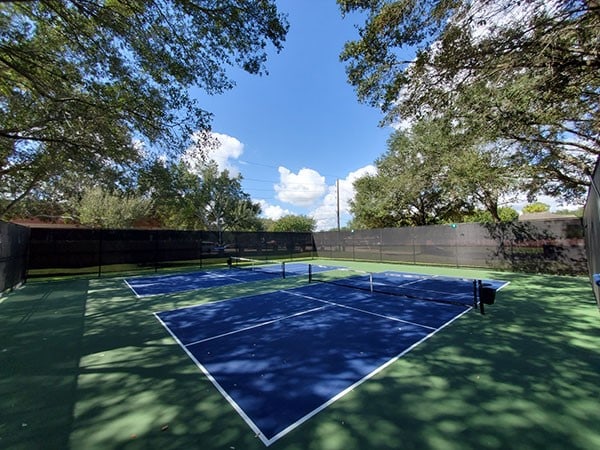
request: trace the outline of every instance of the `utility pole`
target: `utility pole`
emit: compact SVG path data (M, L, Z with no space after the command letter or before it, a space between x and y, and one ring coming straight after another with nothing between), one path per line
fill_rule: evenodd
M339 183L339 179L336 179L337 200L337 226L338 234L340 231L340 200Z

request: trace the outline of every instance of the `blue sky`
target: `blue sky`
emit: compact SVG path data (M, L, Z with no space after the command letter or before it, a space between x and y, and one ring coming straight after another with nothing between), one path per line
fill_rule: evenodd
M338 60L345 42L356 39L359 34L354 23L361 23L359 16L342 17L335 0L277 0L279 11L288 15L290 27L282 53L271 52L267 65L269 75L253 76L239 70L232 70L230 74L236 84L233 89L217 96L211 96L199 91L194 94L203 108L213 114L213 131L222 145L210 155L222 168L243 176L243 190L262 206L262 217L277 219L288 214L303 214L316 219L317 230L334 229L337 225L338 197L336 182L339 186L340 225L344 226L351 217L348 210L348 202L354 195L352 183L359 176L374 172L374 161L385 153L387 140L393 131L390 127L378 127L383 114L375 108L359 103L353 89L347 82L344 64ZM551 198L541 195L539 200L550 205L552 209L565 207ZM517 200L513 198L510 205L519 211L527 202L524 198ZM407 54L404 59L411 59L413 55Z
M243 176L243 189L257 202L261 203L264 217L276 219L286 214L304 214L315 218L318 230L337 227L337 179L340 187L340 221L343 226L350 217L347 210L347 201L353 195L352 182L357 176L373 170L374 161L385 152L387 140L392 130L378 126L382 114L376 109L359 103L352 87L347 83L344 64L338 60L345 42L358 36L351 18L343 19L334 0L277 0L280 11L288 15L290 28L282 53L272 51L267 64L269 74L265 76L252 76L240 71L230 72L237 86L219 96L209 96L203 93L196 94L201 106L214 115L212 126L222 145L212 156L220 166Z

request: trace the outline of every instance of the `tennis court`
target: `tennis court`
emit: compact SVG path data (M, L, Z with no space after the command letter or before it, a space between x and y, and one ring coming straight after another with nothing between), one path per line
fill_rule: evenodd
M468 280L501 280L511 282L497 292L496 302L483 315L465 305L429 303L420 311L414 298L404 307L399 296L329 283L308 283L305 276L279 277L137 298L121 277L70 279L29 283L0 300L0 447L8 449L265 449L265 444L274 449L498 449L503 448L592 450L600 447L598 388L600 384L600 320L587 277L563 277L488 271L319 260L313 262L331 266L349 266L365 272L411 273ZM321 278L341 279L336 268L319 274ZM262 400L264 408L253 404Z
M471 309L473 302L473 286L468 280L446 277L428 277L396 272L377 273L377 279L386 281L385 286L399 290L397 295L366 291L362 286L363 276L335 279L336 284L317 284L157 313L157 317L182 348L214 384L265 444L270 445L388 365ZM442 304L414 298L419 294L430 296L434 292L442 298L451 297L451 303ZM485 281L502 288L507 283L494 280ZM408 284L412 298L401 295ZM342 280L351 282L345 286L338 284Z
M184 273L162 275L146 276L125 279L125 282L137 297L143 297L166 294L244 283L268 280L274 278L284 278L288 276L308 276L309 263L293 262L289 263L245 258L230 258L229 271L221 268L202 270ZM336 266L326 265L310 265L315 272L322 272L336 269Z

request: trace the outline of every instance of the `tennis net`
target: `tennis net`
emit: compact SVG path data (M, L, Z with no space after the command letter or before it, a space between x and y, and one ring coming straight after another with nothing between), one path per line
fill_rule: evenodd
M484 313L484 303L490 303L481 300L482 284L481 280L446 277L434 277L417 274L409 274L397 272L369 272L348 268L341 268L327 272L318 272L309 267L309 282L323 282L365 291L398 296L418 300L479 308L480 312Z
M227 259L228 268L234 269L247 270L270 274L284 278L285 278L285 262L279 261L262 260L232 256Z

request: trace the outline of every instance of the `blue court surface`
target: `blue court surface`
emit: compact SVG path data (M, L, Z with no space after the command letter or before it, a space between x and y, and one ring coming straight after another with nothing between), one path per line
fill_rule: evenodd
M137 297L143 297L181 292L223 286L227 285L273 279L282 277L282 270L279 264L261 267L260 270L239 269L235 268L229 269L211 269L187 273L138 277L126 279L125 282ZM308 274L308 263L285 263L285 276L299 276ZM311 270L319 272L337 269L333 266L313 265Z
M313 283L302 287L221 301L157 313L157 318L184 350L248 424L265 445L270 445L363 382L405 354L417 345L472 309L468 305L441 304L324 283ZM506 283L486 280L498 290ZM452 281L444 280L450 289L455 289ZM421 280L428 285L429 277Z

